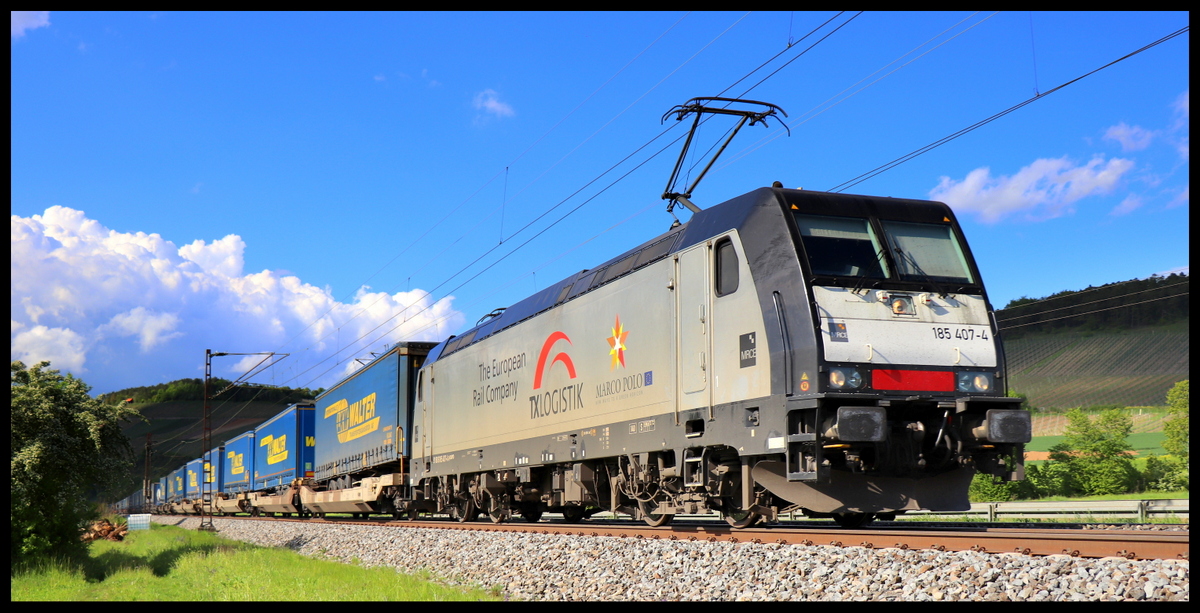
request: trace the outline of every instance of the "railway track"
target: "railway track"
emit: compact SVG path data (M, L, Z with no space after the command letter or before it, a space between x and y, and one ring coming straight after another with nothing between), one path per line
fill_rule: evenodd
M972 551L997 554L1012 553L1037 556L1056 555L1089 558L1118 557L1128 559L1189 559L1190 540L1188 531L1102 530L1078 528L1003 527L985 524L974 526L933 524L916 527L911 523L877 525L868 529L845 529L809 521L798 525L780 524L735 530L722 523L697 520L678 520L667 526L650 527L638 522L617 520L603 521L594 519L581 523L546 520L535 523L515 521L510 523L460 522L441 520L323 519L226 517L230 519L298 522L319 525L369 525L402 528L422 528L640 539L823 545L875 549L927 549L941 551Z

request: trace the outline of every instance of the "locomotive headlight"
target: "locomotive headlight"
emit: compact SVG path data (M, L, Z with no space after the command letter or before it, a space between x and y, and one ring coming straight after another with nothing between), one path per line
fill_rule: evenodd
M842 368L834 368L829 373L829 383L831 388L836 389L856 389L862 385L863 379L861 374L856 369Z
M956 376L957 386L957 390L961 392L987 392L991 390L993 383L993 376L989 373L979 373L961 372Z
M974 375L973 382L975 390L981 392L986 392L990 390L992 386L992 375L984 373Z
M966 392L971 391L971 380L972 376L971 373L958 373L957 378L957 390L960 392Z

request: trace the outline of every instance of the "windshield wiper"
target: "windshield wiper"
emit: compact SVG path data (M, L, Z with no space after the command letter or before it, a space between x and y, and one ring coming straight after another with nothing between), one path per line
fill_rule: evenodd
M894 247L895 252L900 255L902 259L907 261L929 284L938 294L943 299L947 297L948 293L929 275L924 271L911 255L904 251L899 247Z
M857 295L858 291L862 288L863 283L867 278L864 270L860 270L856 277L856 282L851 291L852 293ZM883 272L886 270L885 255L885 248L881 247L876 253L877 262L880 266L880 271ZM872 287L879 287L879 280L876 276L876 280Z

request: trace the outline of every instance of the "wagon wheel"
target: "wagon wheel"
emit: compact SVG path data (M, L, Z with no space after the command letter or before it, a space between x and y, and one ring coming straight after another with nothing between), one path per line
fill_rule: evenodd
M673 514L662 514L654 513L653 510L657 508L658 504L654 501L638 501L638 505L644 522L651 527L658 527L671 522L674 516Z
M581 506L569 506L563 507L562 511L563 517L565 522L570 524L579 523L583 520L585 513L585 509Z
M536 502L524 502L520 504L520 513L525 520L532 523L540 520L543 514L543 510L541 504Z
M727 523L732 527L736 529L743 529L751 527L758 523L763 518L759 513L741 508L734 498L723 498L720 512Z
M834 513L833 518L840 527L850 529L862 527L869 523L874 519L874 515L870 513L856 513L850 512L848 513Z

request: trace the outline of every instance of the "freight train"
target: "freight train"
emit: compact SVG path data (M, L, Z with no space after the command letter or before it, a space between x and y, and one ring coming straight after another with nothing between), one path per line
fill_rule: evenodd
M581 271L483 319L476 326L441 343L400 343L318 397L188 464L158 484L160 511L235 513L449 515L459 521L539 520L548 511L575 523L599 512L620 512L659 526L678 514L717 512L733 527L747 527L793 510L853 527L910 510L967 510L967 489L976 472L1004 480L1023 479L1023 446L1031 437L1030 414L1006 393L1005 365L996 322L978 268L952 210L939 202L785 189L777 183L697 212L686 222L593 268ZM204 478L215 480L211 503L196 495Z

